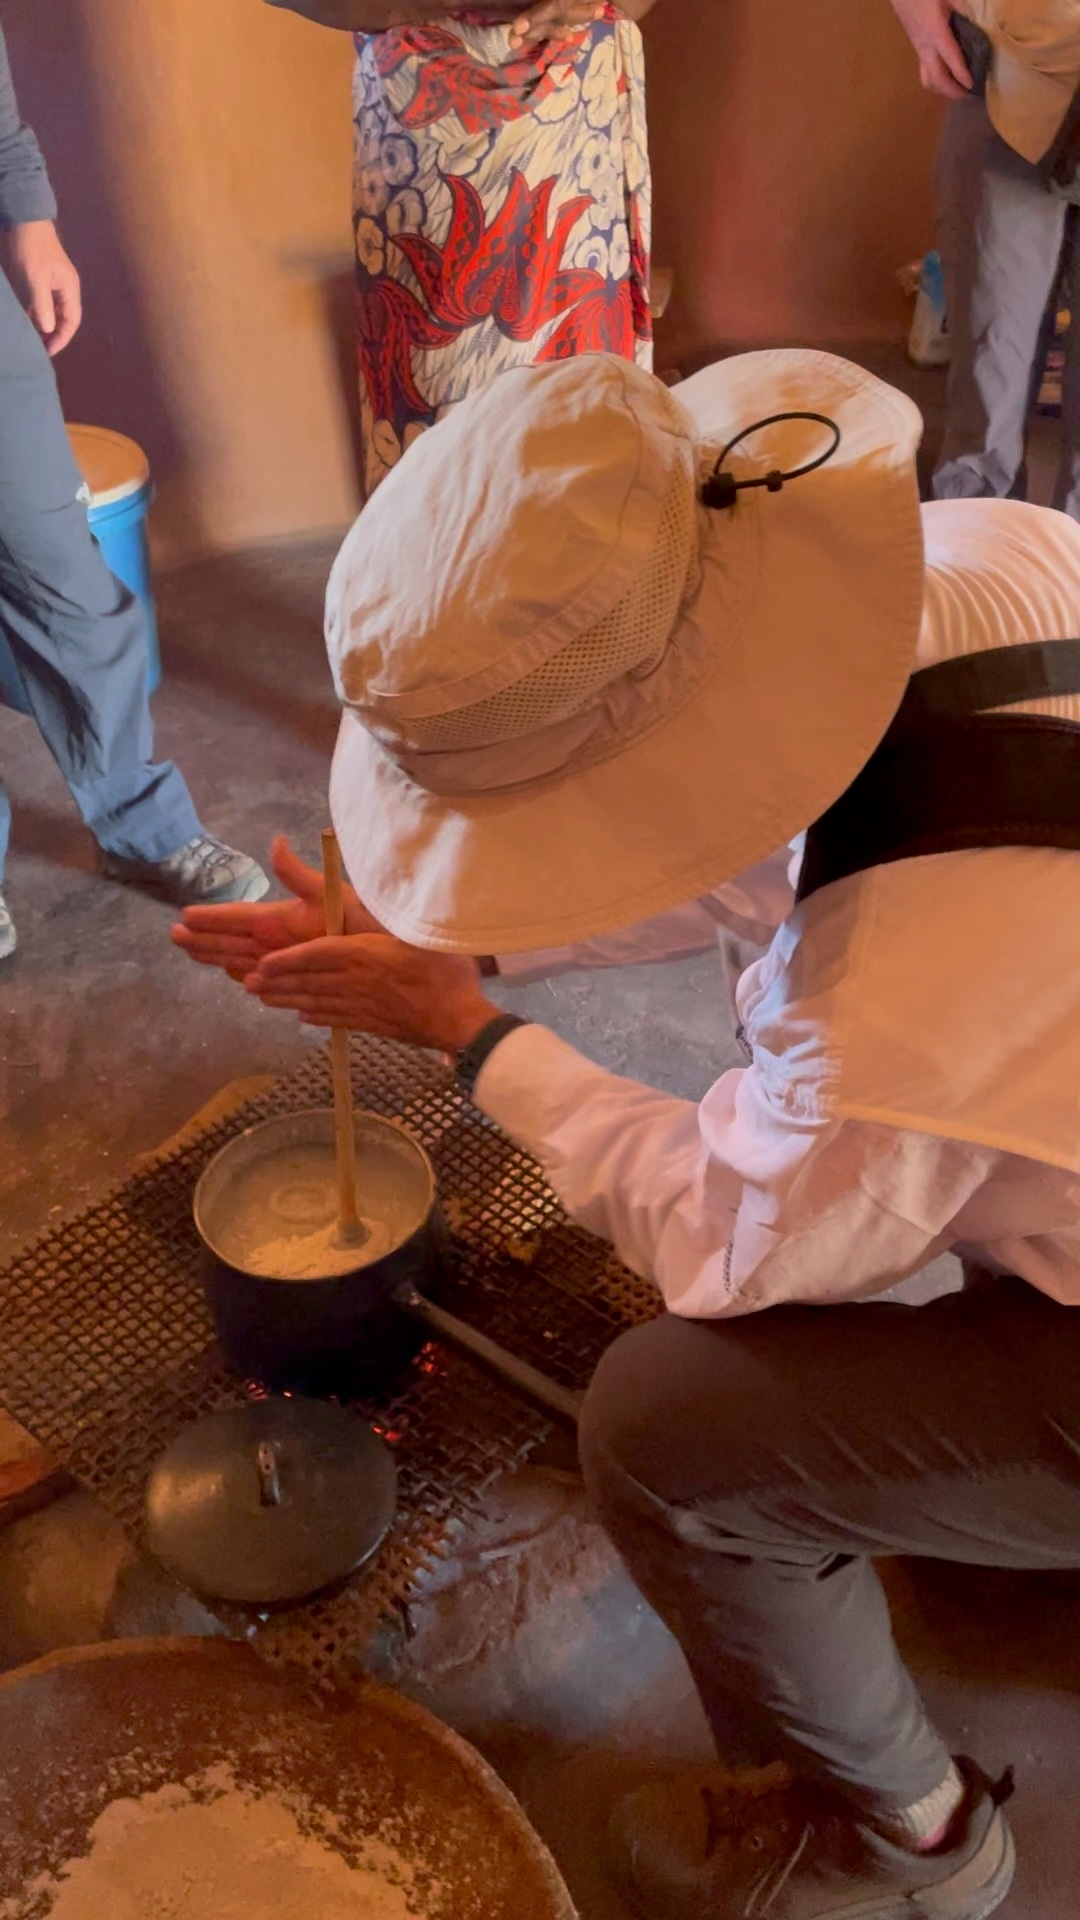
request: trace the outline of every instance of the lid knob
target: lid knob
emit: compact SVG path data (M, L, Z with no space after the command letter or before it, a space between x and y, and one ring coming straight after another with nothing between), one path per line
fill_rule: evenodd
M259 1481L260 1501L263 1506L280 1506L282 1499L282 1491L276 1450L269 1441L263 1440L258 1445L256 1457Z

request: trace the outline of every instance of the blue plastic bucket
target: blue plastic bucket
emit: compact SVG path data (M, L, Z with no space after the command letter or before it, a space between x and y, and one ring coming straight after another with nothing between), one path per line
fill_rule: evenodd
M74 455L86 479L88 523L109 569L143 603L150 692L160 685L161 667L146 518L154 494L145 457L135 443L105 429L74 427L69 429ZM29 710L17 667L5 641L0 635L0 702L26 714Z
M88 507L89 524L110 570L142 602L145 613L150 692L156 691L162 679L147 527L147 515L153 496L152 484L148 481L129 496L105 505Z

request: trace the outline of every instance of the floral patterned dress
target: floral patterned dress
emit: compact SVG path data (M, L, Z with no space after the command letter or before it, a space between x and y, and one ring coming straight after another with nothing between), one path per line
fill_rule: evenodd
M370 492L413 440L460 399L510 366L605 350L651 364L648 264L651 200L644 99L643 50L639 29L611 8L589 27L531 49L511 50L508 27L479 24L475 16L357 36L355 212L358 346L366 484Z

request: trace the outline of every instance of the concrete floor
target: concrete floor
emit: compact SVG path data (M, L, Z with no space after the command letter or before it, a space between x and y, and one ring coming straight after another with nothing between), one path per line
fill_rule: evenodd
M85 1203L187 1119L228 1079L290 1067L313 1042L289 1018L252 1007L225 982L192 968L168 946L166 911L94 877L92 851L31 724L0 711L0 765L17 807L7 891L22 935L19 957L0 974L0 1262L61 1214ZM417 1611L406 1684L490 1752L556 1850L587 1920L621 1920L602 1867L602 1830L616 1792L661 1758L693 1757L705 1748L702 1720L676 1649L631 1589L582 1508L580 1491L559 1460L499 1488ZM221 559L160 582L165 685L155 704L160 749L182 761L210 828L259 853L281 827L312 857L325 819L325 780L336 720L320 638L320 600L333 543ZM1080 1788L1078 1602L1015 1579L903 1569L890 1575L900 1630L944 1729L991 1768L1016 1762L1022 1870L1006 1912L1015 1920L1067 1920L1075 1913L1076 1847L1060 1815ZM0 1531L0 1669L57 1646L118 1634L215 1630L210 1617L139 1558L91 1499L77 1493ZM672 967L554 983L510 997L609 1064L685 1094L697 1094L733 1056L726 964L720 955ZM912 387L931 416L940 409L940 377L912 376ZM1038 492L1045 497L1053 434L1040 430L1034 465ZM878 370L897 376L902 363L893 353L872 356Z

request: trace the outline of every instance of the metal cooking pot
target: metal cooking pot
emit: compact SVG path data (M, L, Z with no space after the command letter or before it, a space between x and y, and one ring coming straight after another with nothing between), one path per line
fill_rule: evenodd
M353 1396L378 1389L394 1377L427 1339L435 1336L464 1350L563 1419L577 1420L581 1396L549 1380L440 1307L433 1298L450 1250L438 1207L434 1169L422 1147L397 1123L364 1111L355 1114L359 1208L371 1218L393 1223L389 1247L369 1258L361 1245L349 1270L312 1278L273 1277L258 1270L241 1230L257 1180L265 1192L267 1167L297 1149L325 1152L328 1175L334 1167L334 1111L317 1109L274 1118L244 1131L219 1152L204 1171L194 1193L194 1221L205 1250L204 1287L220 1343L233 1368L274 1388L318 1395Z

